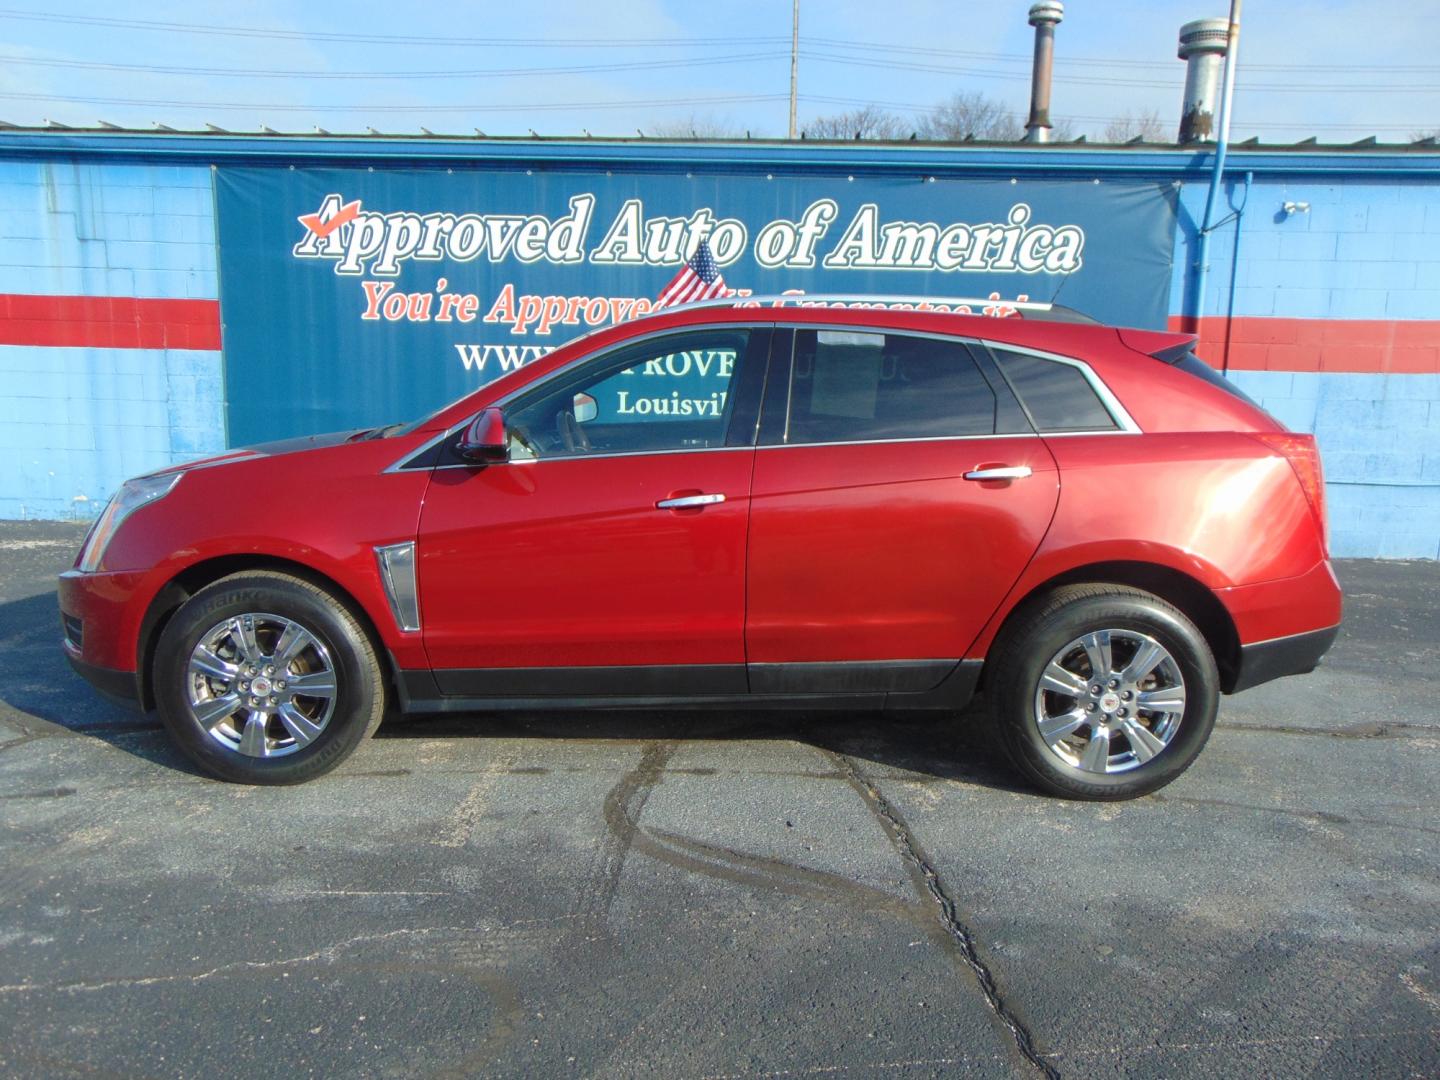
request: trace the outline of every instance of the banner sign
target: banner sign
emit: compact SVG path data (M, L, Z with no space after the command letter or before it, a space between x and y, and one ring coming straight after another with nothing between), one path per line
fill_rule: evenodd
M216 174L229 445L414 419L583 333L652 312L658 296L704 240L726 285L745 294L905 294L1061 302L1107 322L1154 328L1165 327L1175 219L1175 191L1169 183L1080 179L954 179L892 173L851 176L804 172L788 175L517 169L481 165L466 167L219 167ZM637 373L641 379L674 379L664 364ZM672 397L672 382L651 397Z

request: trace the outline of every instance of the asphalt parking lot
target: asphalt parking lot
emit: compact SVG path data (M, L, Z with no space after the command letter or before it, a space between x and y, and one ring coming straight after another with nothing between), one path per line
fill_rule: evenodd
M338 772L302 788L252 789L202 779L172 750L153 719L107 705L67 669L59 651L52 579L79 546L77 526L0 524L0 1073L15 1076L565 1075L694 1077L1251 1075L1436 1077L1440 1069L1440 568L1434 563L1343 562L1348 621L1325 668L1224 700L1218 729L1195 768L1163 792L1133 803L1101 806L1054 801L1026 791L988 747L979 724L866 715L557 713L392 721Z

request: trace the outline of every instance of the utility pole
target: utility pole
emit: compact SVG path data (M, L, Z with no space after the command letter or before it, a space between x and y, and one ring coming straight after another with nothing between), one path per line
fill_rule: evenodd
M797 136L798 49L799 35L800 0L793 0L792 38L788 136L790 140L795 140Z

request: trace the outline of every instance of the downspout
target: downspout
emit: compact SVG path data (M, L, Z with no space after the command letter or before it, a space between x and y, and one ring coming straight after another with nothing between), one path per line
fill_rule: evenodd
M1242 0L1231 0L1223 88L1220 107L1216 153L1205 206L1198 237L1196 257L1194 262L1195 274L1194 298L1192 310L1193 327L1198 333L1203 317L1209 267L1210 234L1215 229L1214 212L1222 182L1229 141L1229 132L1236 68Z
M1230 349L1238 274L1238 270L1244 212L1249 200L1251 187L1253 180L1253 171L1246 171L1244 181L1244 195L1238 207L1231 202L1232 212L1231 216L1235 221L1235 234L1228 292L1224 346L1222 358L1222 374L1228 375L1230 367Z

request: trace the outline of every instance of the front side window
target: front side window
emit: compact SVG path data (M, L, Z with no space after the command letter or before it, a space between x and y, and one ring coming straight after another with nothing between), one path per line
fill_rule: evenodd
M996 431L996 397L964 344L958 341L880 332L841 330L801 330L796 332L786 442L791 444L872 441L990 435Z
M555 457L724 447L734 408L732 395L750 336L748 331L724 329L675 334L624 347L582 367L579 371L558 377L506 408L506 421L520 456Z

